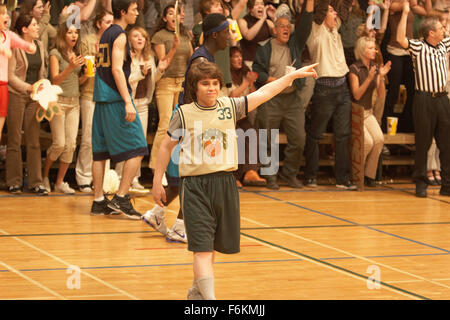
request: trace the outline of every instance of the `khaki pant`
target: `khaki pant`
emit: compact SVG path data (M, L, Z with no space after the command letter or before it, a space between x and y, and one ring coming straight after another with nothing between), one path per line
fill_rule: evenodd
M10 93L7 119L8 137L6 159L6 182L8 186L22 185L23 178L22 155L21 147L22 137L22 127L25 135L26 151L27 156L26 163L28 173L28 187L33 188L42 184L42 174L41 169L42 165L40 143L39 139L40 131L40 123L36 119L37 103L26 96Z
M64 97L60 97L59 102L62 114L60 115L55 115L50 122L50 125L52 137L52 145L47 150L47 156L50 160L55 161L59 158L61 162L67 163L71 163L73 159L73 155L76 148L76 142L78 131L80 112L79 97L71 99Z
M376 119L380 126L383 124L381 123L384 110L385 103L386 97L385 95L381 97L378 97L375 89L374 92L374 97L372 105L373 105L373 113Z
M375 179L380 154L382 150L384 143L384 136L379 124L377 120L373 114L372 109L368 110L364 110L364 148L365 170L365 176L370 178Z
M155 94L159 116L159 122L153 143L150 158L149 168L155 169L156 160L159 148L163 139L165 138L173 111L178 101L178 97L182 89L182 83L185 78L162 78L156 83Z
M81 115L82 129L80 147L78 153L75 172L76 174L76 181L79 186L86 185L90 185L92 181L92 163L93 159L92 154L92 125L93 117L95 106L95 102L86 98L80 98Z

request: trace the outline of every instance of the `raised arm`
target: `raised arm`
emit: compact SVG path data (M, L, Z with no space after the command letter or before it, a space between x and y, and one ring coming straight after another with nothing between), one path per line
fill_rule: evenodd
M391 4L391 0L385 0L381 6L383 8L383 12L381 20L381 25L379 31L379 33L383 33L386 31L389 15L389 11Z
M310 35L312 27L313 15L312 15L314 8L314 0L306 0L305 4L304 9L301 14L300 19L298 19L295 29L294 36L295 34L297 44L297 48L301 51L303 50L306 44L307 40Z
M410 9L408 0L407 2L405 0L401 18L398 25L396 40L404 49L407 49L409 45L408 38L407 40L406 34L407 20Z
M10 38L10 43L11 49L14 48L22 49L23 50L30 54L34 54L36 52L36 48L35 44L31 42L31 43L24 40L17 34L15 32L9 31L8 30L8 34Z
M339 18L343 21L347 20L348 16L350 12L350 8L352 7L353 0L342 0L339 4L337 8L335 8Z
M238 19L245 8L247 4L248 0L239 0L239 2L233 8L231 13L232 19L237 20L239 20Z
M413 12L414 13L418 15L425 16L427 16L428 15L426 10L423 6L419 5L417 0L409 0L410 2L410 7Z
M275 80L263 86L256 91L252 93L247 96L248 108L248 112L250 112L262 104L278 94L282 91L287 87L290 86L295 79L302 78L310 76L317 78L317 74L314 68L319 64L317 63L307 66L306 66Z
M97 0L89 0L87 4L80 10L80 20L83 21L87 21L91 16L95 8Z
M317 0L317 4L315 9L314 12L314 22L319 25L322 24L326 16L328 11L328 7L330 4L330 0Z
M425 0L425 9L429 17L441 17L442 13L434 9L433 10L433 5L432 0Z
M404 0L393 0L391 4L390 9L391 13L401 12L403 10L403 6Z
M238 21L238 25L242 35L246 40L250 41L254 39L266 21L269 21L267 15L266 8L264 8L264 16L260 19L250 28L248 28L248 26L247 21L243 19L239 19ZM269 23L270 28L273 29L273 23L272 25Z

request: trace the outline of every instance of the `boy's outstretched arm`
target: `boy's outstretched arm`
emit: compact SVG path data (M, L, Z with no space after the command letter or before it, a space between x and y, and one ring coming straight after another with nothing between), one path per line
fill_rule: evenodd
M293 81L298 78L302 78L310 76L317 78L317 74L314 68L319 64L317 63L311 65L300 68L295 71L273 81L266 84L260 88L256 91L252 93L247 96L248 112L250 112L282 91L287 87L292 84Z
M166 202L166 196L164 188L162 185L162 178L170 159L172 151L177 144L178 144L178 140L174 140L168 135L166 135L161 144L160 148L158 152L153 181L152 192L153 198L156 204L164 208L163 202Z

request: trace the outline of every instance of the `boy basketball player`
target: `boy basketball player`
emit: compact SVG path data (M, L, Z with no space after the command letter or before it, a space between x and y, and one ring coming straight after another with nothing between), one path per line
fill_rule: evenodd
M194 252L193 262L194 276L193 287L188 290L188 299L196 299L215 300L213 264L215 251L227 254L238 253L240 249L240 215L238 191L233 173L237 168L237 143L235 131L236 122L263 103L279 93L296 79L311 76L316 77L315 64L299 69L265 85L247 96L238 98L218 97L223 84L222 74L216 64L209 62L202 62L192 66L187 77L186 92L193 99L192 103L183 105L174 113L169 126L168 134L163 141L158 154L158 159L154 177L152 194L156 203L161 206L166 201L165 192L161 182L173 149L179 142L181 147L179 166L179 173L181 178L180 193L180 200L185 222L189 250Z
M142 126L131 97L131 89L128 79L131 69L131 57L129 44L125 30L127 26L136 22L138 12L136 0L112 0L112 6L114 22L102 35L99 44L99 52L97 57L94 93L93 97L96 104L94 114L92 133L93 169L94 200L90 214L102 215L120 212L132 219L141 219L141 214L136 211L131 204L128 191L144 156L148 154L147 142L143 132ZM120 184L117 192L111 201L106 198L103 193L103 182L105 167L105 162L108 158L117 163L125 160Z

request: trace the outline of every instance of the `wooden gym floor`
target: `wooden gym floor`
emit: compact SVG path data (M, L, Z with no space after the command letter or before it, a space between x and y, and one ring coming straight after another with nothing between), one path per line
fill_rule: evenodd
M246 187L240 191L241 207L241 253L234 255L217 254L215 266L216 298L229 300L378 299L450 299L450 198L440 196L438 187L429 187L427 199L414 198L414 184L388 184L363 192L340 191L331 185L295 190L285 187L275 192L264 188ZM192 282L192 254L186 250L186 244L169 243L159 234L140 221L129 220L122 216L108 217L94 217L89 214L92 196L80 193L70 196L54 193L47 197L37 197L30 194L11 195L2 190L0 194L0 299L59 299L108 300L112 299L181 300L186 298L186 293ZM135 207L143 213L154 206L150 195L136 198ZM178 199L169 206L166 222L171 227L178 211Z

